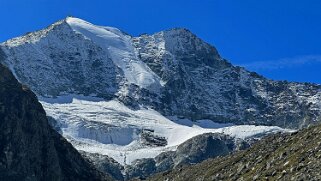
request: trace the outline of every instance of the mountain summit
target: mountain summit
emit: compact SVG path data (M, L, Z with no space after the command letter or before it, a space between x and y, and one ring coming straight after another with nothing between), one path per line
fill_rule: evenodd
M194 120L203 119L209 119L218 122L231 122L235 124L247 124L274 125L289 128L298 128L320 121L320 108L321 86L312 84L290 83L282 81L272 81L239 67L235 67L221 57L215 48L203 41L186 29L175 29L164 31L150 35L143 35L139 37L133 37L115 28L94 25L78 18L69 17L42 30L9 40L1 44L1 51L0 55L4 57L4 64L10 68L19 81L27 85L41 97L55 97L61 95L72 94L93 95L107 100L116 99L133 108L143 106L151 107L167 116L179 116Z

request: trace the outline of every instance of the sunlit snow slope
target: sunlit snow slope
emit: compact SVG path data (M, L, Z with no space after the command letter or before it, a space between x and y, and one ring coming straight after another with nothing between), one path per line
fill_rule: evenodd
M75 31L83 35L87 38L101 46L102 48L106 49L111 57L110 57L117 66L123 71L126 78L128 82L142 87L143 88L159 89L160 84L160 80L158 76L153 72L142 61L138 59L133 47L131 43L131 37L125 34L119 30L115 28L111 27L103 27L94 25L90 23L77 18L68 18L66 21L71 27Z

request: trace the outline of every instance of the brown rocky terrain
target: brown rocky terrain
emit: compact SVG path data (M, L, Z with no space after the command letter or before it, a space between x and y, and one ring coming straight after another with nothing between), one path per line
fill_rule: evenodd
M166 172L157 175L149 180L170 180L174 181L185 180L196 180L200 181L211 180L290 180L321 180L321 175L320 171L321 165L321 126L314 126L298 132L287 134L278 134L270 136L255 144L247 150L238 152L225 157L214 158L192 166L178 168L173 171Z

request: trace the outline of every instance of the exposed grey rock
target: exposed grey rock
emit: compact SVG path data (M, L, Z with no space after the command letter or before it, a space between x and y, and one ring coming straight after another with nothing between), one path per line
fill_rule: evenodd
M143 179L155 173L156 169L155 162L155 160L151 158L147 158L143 159L135 160L132 164L127 166L125 171L126 173L126 179L139 178Z
M174 161L176 166L188 164L195 164L200 162L209 158L213 158L219 156L223 156L228 154L234 151L239 149L235 143L235 139L229 136L221 134L213 133L209 133L201 135L192 138L187 141L183 144L179 146L178 147L176 152L175 153Z
M154 133L154 130L144 129L143 129L140 134L140 141L143 145L150 146L165 146L167 145L167 141L166 138L162 137L160 137L156 135L152 134Z
M177 156L175 151L167 151L169 152L164 152L159 155L155 158L157 169L156 168L156 173L166 171L170 169L175 167L176 163L175 164L174 158Z
M114 179L119 180L124 180L124 177L122 171L124 171L124 167L117 162L112 158L105 155L98 154L85 152L84 151L80 151L80 152L83 156L91 161L96 167L96 168L105 173L109 173Z
M227 155L235 151L248 148L249 146L245 141L239 140L223 134L215 133L207 133L192 138L180 145L178 147L176 151L171 151L162 153L154 159L142 159L136 160L133 164L126 167L125 168L127 179L136 178L144 179L154 174L161 172L166 171L179 167L199 163L207 159Z
M164 90L161 99L161 103L154 106L165 115L173 115L180 116L195 120L200 119L209 119L219 122L232 122L236 124L245 124L274 125L289 128L299 128L320 121L320 105L321 85L302 83L291 83L284 81L275 81L269 80L255 73L247 71L243 68L233 66L219 55L216 49L210 45L205 43L189 31L184 29L172 29L174 30L165 31L151 35L145 35L133 39L134 44L138 50L141 59L166 82Z

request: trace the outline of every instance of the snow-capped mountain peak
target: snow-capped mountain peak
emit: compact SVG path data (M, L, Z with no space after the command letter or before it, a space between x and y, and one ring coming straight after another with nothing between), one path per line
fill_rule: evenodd
M115 28L95 25L77 18L69 17L42 30L19 37L0 44L0 62L9 67L19 81L28 86L37 94L49 116L53 119L54 125L78 149L93 153L108 154L121 163L128 164L136 158L154 157L161 152L175 150L179 144L197 135L210 132L228 134L233 137L241 139L276 131L286 131L279 127L295 129L321 121L321 85L273 81L233 65L221 57L215 48L186 29L173 29L152 34L133 37ZM258 124L264 127L253 126Z
M136 86L141 89L145 89L152 93L158 93L162 86L160 78L143 62L137 56L137 50L132 46L132 37L115 28L99 26L94 25L78 18L68 17L66 19L59 21L48 27L42 30L9 40L1 44L3 54L14 54L6 59L6 63L16 75L20 82L26 82L38 95L45 96L54 96L72 93L78 93L86 95L97 95L101 97L107 98L114 97L117 91L119 95L126 96L128 87ZM16 61L20 56L24 56L25 61ZM29 52L26 56L23 52Z
M9 40L0 45L4 63L14 72L19 81L30 86L40 97L52 97L71 94L92 95L109 100L115 98L131 108L143 106L153 108L167 116L179 116L194 120L201 119L208 119L220 122L224 122L260 124L295 128L318 121L321 114L318 110L321 106L317 100L321 100L320 86L311 84L301 84L271 81L246 70L232 65L221 57L215 48L202 40L186 29L178 28L159 32L152 35L144 35L137 37L132 37L116 28L95 25L80 19L71 16L42 30ZM281 99L287 103L279 103ZM301 110L302 106L307 108ZM292 110L285 112L281 110Z
M107 51L109 56L113 61L116 66L122 70L128 82L137 85L142 88L159 89L160 84L160 80L158 76L153 72L138 58L134 49L131 42L131 37L123 32L116 28L110 27L97 26L83 20L76 18L69 17L65 20L70 26L74 30L79 33L83 35Z

